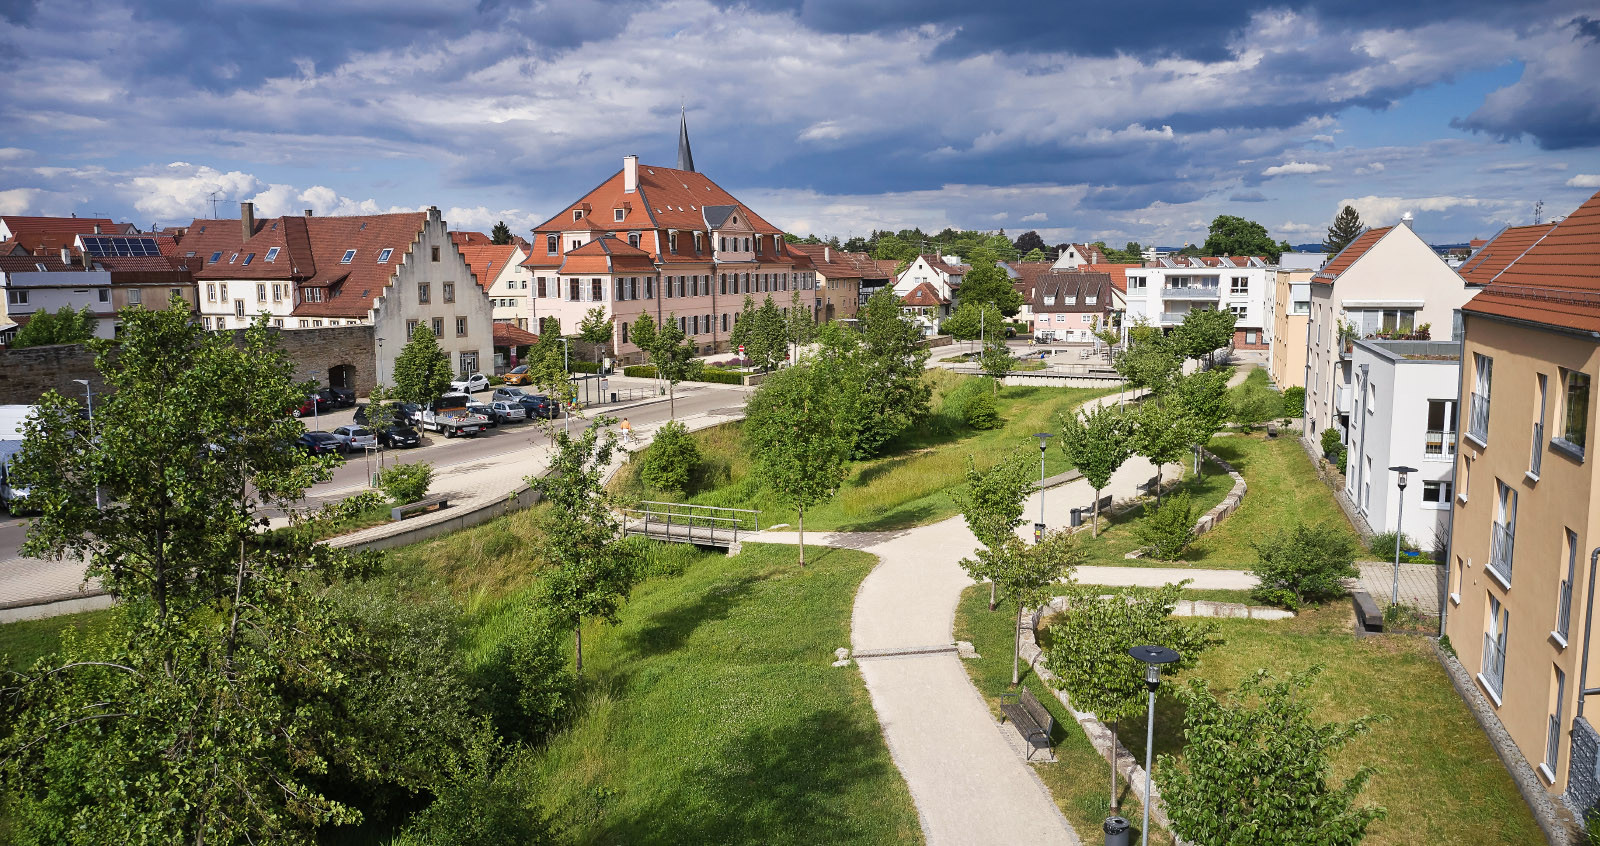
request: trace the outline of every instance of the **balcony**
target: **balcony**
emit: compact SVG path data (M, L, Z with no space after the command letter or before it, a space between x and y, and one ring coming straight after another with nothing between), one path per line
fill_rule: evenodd
M1497 522L1492 525L1491 547L1489 567L1508 586L1512 577L1514 542L1514 531L1512 527Z
M1468 435L1483 445L1487 446L1487 431L1489 419L1490 400L1488 395L1473 392L1470 398Z
M1337 385L1335 391L1335 410L1340 413L1346 414L1350 413L1352 406L1353 386L1348 385Z
M1220 299L1220 286L1196 286L1177 286L1162 288L1161 295L1164 300L1205 301L1216 301Z
M1425 455L1429 457L1443 458L1452 457L1456 454L1456 432L1452 430L1427 430L1425 436Z

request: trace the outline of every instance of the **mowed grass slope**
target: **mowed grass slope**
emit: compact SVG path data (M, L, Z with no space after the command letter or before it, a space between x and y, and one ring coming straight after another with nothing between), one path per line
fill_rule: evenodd
M1059 417L1092 398L1113 393L1105 389L1016 387L1000 389L998 405L1003 425L995 430L977 431L961 427L952 434L941 433L931 424L918 426L889 444L883 457L851 463L849 474L835 497L806 511L807 530L870 531L926 525L955 515L958 511L948 492L964 483L969 457L980 470L991 466L1015 449L1037 454L1037 432L1059 432ZM694 432L703 459L687 493L649 489L639 477L639 461L631 460L612 482L614 490L633 499L666 500L762 511L761 526L797 523L795 509L752 476L751 452L742 434L742 421ZM937 387L932 407L938 409L943 394L965 377L942 371L930 371L928 377ZM1045 472L1051 476L1072 468L1059 449L1047 450Z

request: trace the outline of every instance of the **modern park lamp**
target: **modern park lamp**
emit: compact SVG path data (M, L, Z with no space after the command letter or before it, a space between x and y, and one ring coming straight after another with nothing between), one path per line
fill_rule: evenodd
M1040 515L1036 537L1036 542L1042 539L1045 523L1044 500L1045 458L1048 438L1054 437L1052 433L1040 432L1035 435L1038 439L1041 453L1040 468Z
M1148 691L1147 741L1146 745L1145 788L1144 816L1141 831L1141 844L1148 845L1149 815L1149 803L1148 798L1151 794L1151 776L1155 695L1160 682L1162 665L1177 663L1180 659L1180 654L1171 649L1156 645L1142 645L1129 649L1128 654L1136 660L1145 664L1145 679Z
M1397 473L1397 483L1400 494L1397 513L1396 537L1393 584L1391 599L1391 605L1398 605L1398 591L1400 554L1403 535L1403 525L1404 491L1407 487L1409 474L1418 470L1405 465L1397 465L1387 468L1391 471Z

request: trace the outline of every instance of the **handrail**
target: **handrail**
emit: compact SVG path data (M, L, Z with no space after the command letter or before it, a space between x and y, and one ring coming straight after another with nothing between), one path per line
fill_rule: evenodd
M659 501L638 501L642 505L662 505L680 508L698 509L718 511L728 511L746 513L759 514L760 510L734 508L685 503L675 503Z

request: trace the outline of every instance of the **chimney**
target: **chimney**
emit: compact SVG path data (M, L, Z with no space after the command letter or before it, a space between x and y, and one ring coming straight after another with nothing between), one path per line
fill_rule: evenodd
M304 217L309 218L313 216L313 209L304 209Z
M64 245L60 247L60 257L63 264L70 267L72 263L72 256L69 248Z
M831 263L831 247L826 245L825 244L824 253L824 263Z
M623 167L624 189L625 193L635 193L638 186L638 156L629 154L623 157Z
M241 202L241 222L243 235L243 239L247 241L254 236L255 222L253 204L252 202Z
M1408 211L1403 216L1401 220L1402 225L1409 229L1414 229L1414 218L1412 213Z
M93 224L93 234L98 235L102 234L100 224Z

